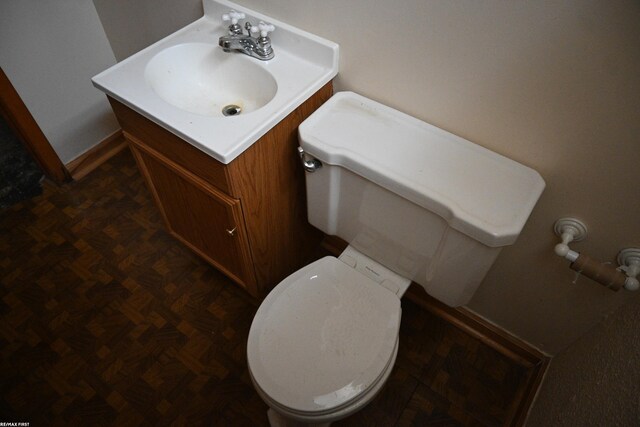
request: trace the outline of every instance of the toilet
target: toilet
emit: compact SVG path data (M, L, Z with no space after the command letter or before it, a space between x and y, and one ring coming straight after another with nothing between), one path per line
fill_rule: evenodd
M301 268L276 285L259 307L251 326L247 347L248 368L256 390L269 407L268 415L271 426L308 425L328 425L361 409L380 392L393 369L398 350L402 296L412 281L422 286L430 295L452 307L467 304L502 248L515 242L546 184L537 172L510 159L391 108L351 92L338 92L299 126L300 152L305 169L309 222L328 235L336 235L350 244L338 258L328 256Z

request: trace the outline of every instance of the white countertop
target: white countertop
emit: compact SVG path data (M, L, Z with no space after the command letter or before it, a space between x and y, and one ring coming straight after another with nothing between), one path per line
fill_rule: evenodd
M335 77L338 71L338 45L334 43L224 0L204 0L205 15L198 20L99 74L92 78L94 86L223 163L228 164L318 90ZM223 24L220 16L232 9L246 13L246 19L254 24L261 20L272 23L277 27L271 36L275 57L268 61L263 61L238 53L226 53L226 55L238 55L269 72L276 81L277 91L273 99L263 107L248 114L231 117L213 117L196 114L177 108L160 98L145 79L145 69L150 60L158 53L170 47L188 43L210 43L217 47L219 37L227 34L227 24Z

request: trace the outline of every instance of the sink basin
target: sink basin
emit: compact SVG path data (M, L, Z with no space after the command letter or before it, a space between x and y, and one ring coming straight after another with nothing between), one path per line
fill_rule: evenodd
M170 104L188 112L205 116L223 117L223 108L231 105L238 108L229 110L226 115L248 114L262 107L274 98L277 90L277 82L268 71L256 64L254 59L242 55L225 53L216 45L205 43L186 43L167 48L158 53L148 62L145 72L145 79L159 97Z
M334 43L226 0L203 0L204 12L203 17L119 63L92 78L94 86L226 165L232 161L338 74L338 46ZM246 21L254 23L261 21L273 23L277 29L270 35L275 55L273 59L262 61L237 52L224 52L218 45L218 38L228 33L228 25L222 21L221 15L232 9L246 14Z

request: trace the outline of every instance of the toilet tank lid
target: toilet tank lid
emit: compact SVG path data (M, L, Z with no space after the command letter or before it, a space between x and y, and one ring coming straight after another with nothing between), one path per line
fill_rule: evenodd
M491 247L510 245L516 240L545 186L545 182L535 170L420 120L352 92L341 92L336 94L300 125L299 132L301 145L305 152L327 164L343 167L435 213L445 219L451 227Z

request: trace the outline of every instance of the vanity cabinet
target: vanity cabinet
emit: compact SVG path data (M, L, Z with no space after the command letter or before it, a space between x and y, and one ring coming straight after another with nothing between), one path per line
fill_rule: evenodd
M299 124L332 95L332 82L322 88L229 164L223 164L113 98L109 100L140 169L163 217L169 233L254 296L261 297L282 279L308 262L319 244L323 234L307 223L304 175L296 150L298 144L297 129Z
M167 228L171 234L239 284L248 290L255 286L255 280L249 252L241 204L240 200L232 198L185 170L164 158L146 150L138 142L133 142L131 148L153 194L159 208L163 215Z

